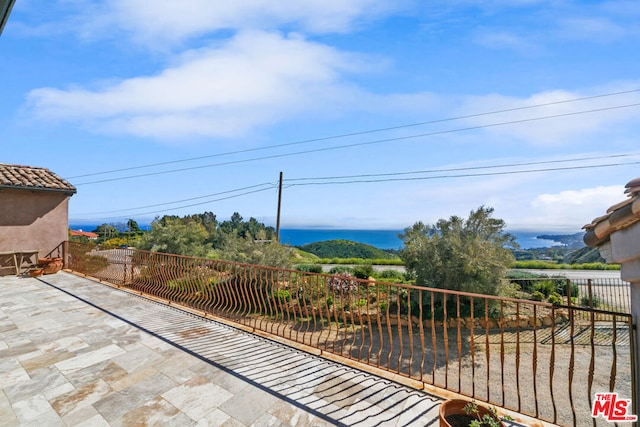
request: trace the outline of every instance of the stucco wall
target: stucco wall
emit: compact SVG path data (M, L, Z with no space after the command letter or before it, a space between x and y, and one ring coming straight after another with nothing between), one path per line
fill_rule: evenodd
M70 196L62 192L3 189L0 193L0 252L26 250L38 250L40 258L53 252L56 256L62 242L68 240L68 201ZM0 274L12 274L5 270L1 270Z

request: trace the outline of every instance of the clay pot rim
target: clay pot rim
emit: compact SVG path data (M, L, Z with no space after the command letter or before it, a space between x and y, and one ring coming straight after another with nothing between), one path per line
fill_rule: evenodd
M52 257L50 258L38 258L38 263L41 264L47 264L49 263L63 261L63 258L59 257Z
M464 413L463 407L470 403L476 403L478 406L480 416L484 416L485 413L490 413L485 403L480 402L476 402L463 399L449 399L441 403L439 410L439 417L441 426L451 426L445 419L446 416L456 413ZM505 425L502 420L498 419L499 425L504 426Z

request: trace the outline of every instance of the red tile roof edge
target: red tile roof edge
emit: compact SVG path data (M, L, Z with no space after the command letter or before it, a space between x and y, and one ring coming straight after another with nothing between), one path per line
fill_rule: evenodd
M87 232L79 230L70 230L70 234L73 236L82 236L90 238L98 238L99 236L98 234L91 232Z
M59 191L74 195L77 191L73 185L53 172L46 168L20 165L0 163L0 189L5 188L44 191Z
M629 195L627 199L610 207L605 215L595 218L591 223L584 226L585 232L583 239L586 245L590 247L596 247L608 241L611 234L617 231L628 227L640 221L640 178L636 178L625 185L625 193Z

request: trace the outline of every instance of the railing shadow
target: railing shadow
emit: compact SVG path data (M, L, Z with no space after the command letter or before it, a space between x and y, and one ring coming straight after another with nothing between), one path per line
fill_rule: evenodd
M81 287L58 284L56 278L48 276L39 280L115 318L155 337L181 350L218 369L300 409L332 425L343 426L353 425L376 426L391 422L400 425L408 425L411 421L419 425L435 425L437 421L437 409L439 399L426 393L404 387L398 384L346 366L337 364L261 337L241 333L229 326L142 298L140 303L143 307L133 311L126 308L129 304L117 304L105 292L122 292L106 287L102 293L93 287L91 292L83 292ZM137 298L132 294L123 292L119 298Z

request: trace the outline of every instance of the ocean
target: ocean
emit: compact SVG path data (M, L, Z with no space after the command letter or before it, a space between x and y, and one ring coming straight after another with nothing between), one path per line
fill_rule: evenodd
M332 240L340 239L353 241L370 245L382 249L400 249L402 246L402 241L398 236L404 230L354 230L332 229L281 229L280 236L281 242L295 246L299 246L319 241ZM550 240L536 238L538 235L549 234L561 234L563 233L535 232L515 232L511 232L515 237L521 249L526 249L546 247L561 245L561 243Z
M348 240L370 245L382 249L398 249L402 247L402 241L398 236L404 230L357 230L335 229L280 229L280 238L281 242L293 246L300 246L315 242L329 240ZM522 249L549 247L561 244L550 240L539 239L535 236L546 234L563 234L555 232L521 232L516 231L511 232ZM70 228L74 230L81 229L85 231L93 231L98 225L76 224L70 224ZM138 224L143 229L148 229L148 224Z

